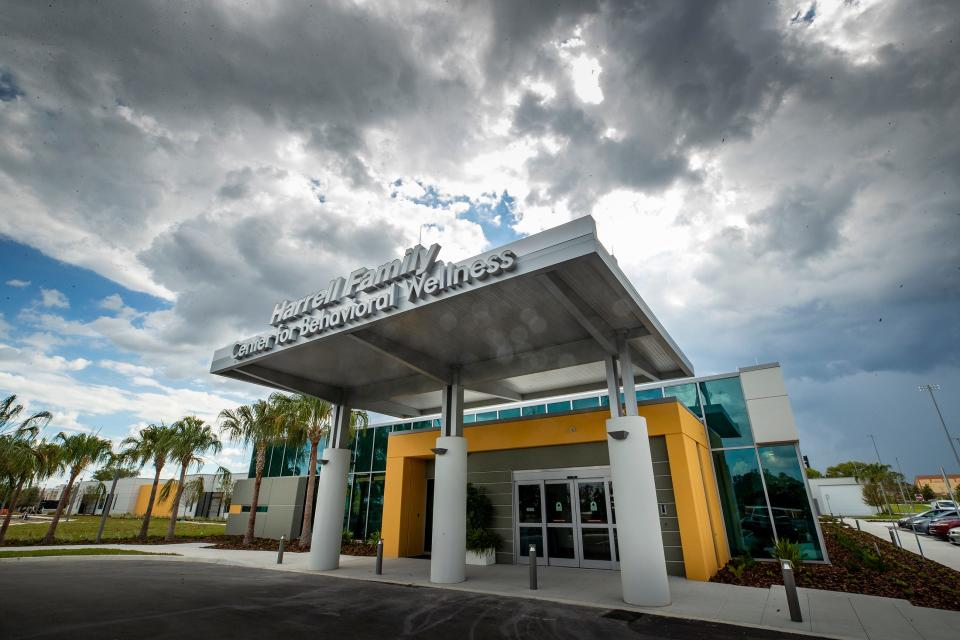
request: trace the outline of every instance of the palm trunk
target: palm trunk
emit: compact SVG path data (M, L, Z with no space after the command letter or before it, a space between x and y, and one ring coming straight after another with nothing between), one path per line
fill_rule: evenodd
M305 499L304 514L299 537L299 546L306 549L310 548L312 531L313 509L314 496L316 480L316 472L319 440L315 441L311 441L308 472L308 478Z
M71 494L74 481L79 474L79 470L75 471L71 471L67 485L58 503L57 509L46 533L40 544L53 544L56 530L63 512L69 501Z
M162 462L156 465L156 471L150 494L149 500L138 537L141 540L146 540L148 530L159 482L159 479L163 466Z
M0 526L0 544L2 544L11 519L13 512L16 508L24 484L28 476L24 475L21 478L13 492L8 508L6 516L4 518L2 526Z
M266 446L263 445L257 448L257 459L255 480L255 484L249 513L247 530L243 539L243 545L246 546L252 544L254 537L255 523L259 497L265 463Z
M100 545L106 521L110 510L118 482L120 478L120 468L118 467L115 472L109 493L103 508L95 542Z
M173 503L171 509L171 515L165 540L169 542L174 540L175 528L179 509L179 505L184 487L185 477L188 464L182 464L179 483L176 489Z

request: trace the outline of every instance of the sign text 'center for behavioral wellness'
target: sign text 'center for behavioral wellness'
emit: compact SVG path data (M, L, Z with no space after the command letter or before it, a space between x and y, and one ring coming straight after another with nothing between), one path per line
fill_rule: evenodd
M416 304L428 296L436 296L448 290L472 287L474 283L516 269L517 257L514 251L505 249L485 257L447 265L436 259L440 249L440 244L433 244L429 249L420 245L407 249L403 257L384 264L374 269L360 268L352 272L347 278L339 277L332 280L327 288L295 301L284 301L275 305L270 322L275 328L273 333L238 342L233 346L233 357L239 359L273 349L276 345L288 343L352 323L395 308L403 297Z

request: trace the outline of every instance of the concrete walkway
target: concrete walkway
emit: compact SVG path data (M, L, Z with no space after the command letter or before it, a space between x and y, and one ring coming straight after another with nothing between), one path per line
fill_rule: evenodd
M624 604L620 596L620 575L617 571L539 567L539 590L528 589L528 567L520 565L467 566L467 582L455 585L434 585L429 582L429 561L405 558L384 560L384 575L374 575L374 558L341 556L341 569L322 573L333 577L432 587L496 595L529 598L608 609L620 609L660 615L782 630L837 638L953 640L960 625L960 613L917 607L903 600L807 589L799 589L804 622L790 622L783 586L766 589L692 581L670 577L673 604L660 608L643 608ZM116 548L179 553L181 557L131 556L72 557L71 561L118 561L151 559L157 561L197 561L281 571L306 572L307 554L287 553L281 566L276 564L276 554L262 551L223 550L209 548L204 542L172 545L102 545ZM21 559L0 559L0 563L62 561L65 557Z
M960 572L960 545L954 545L949 542L921 534L915 534L908 530L898 529L899 537L903 549L919 555L921 547L925 557ZM882 521L859 520L861 530L872 534L890 543L890 528L895 527L895 523ZM843 522L856 529L858 519L845 518Z

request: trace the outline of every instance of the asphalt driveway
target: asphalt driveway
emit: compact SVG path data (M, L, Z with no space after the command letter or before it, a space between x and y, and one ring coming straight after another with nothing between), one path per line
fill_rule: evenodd
M568 638L573 639L662 638L735 639L810 638L766 630L546 602L256 569L189 562L106 558L42 559L0 562L0 639L9 640L24 638L116 639L187 638L258 640L270 638L322 638L378 640L401 637L449 639L486 638Z

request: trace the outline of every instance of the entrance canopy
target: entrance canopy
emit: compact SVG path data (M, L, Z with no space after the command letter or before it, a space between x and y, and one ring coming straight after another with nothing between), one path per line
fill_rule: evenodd
M597 239L594 219L584 217L462 261L447 264L438 259L440 246L409 248L404 256L377 267L358 269L303 299L278 303L273 310L270 331L216 350L210 372L270 387L321 397L333 403L403 417L440 413L443 387L462 383L466 408L602 388L607 382L604 360L629 350L637 383L694 375L692 366Z

